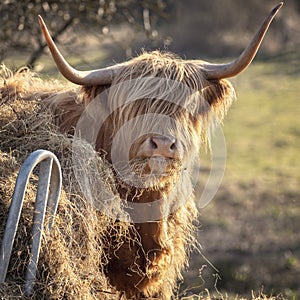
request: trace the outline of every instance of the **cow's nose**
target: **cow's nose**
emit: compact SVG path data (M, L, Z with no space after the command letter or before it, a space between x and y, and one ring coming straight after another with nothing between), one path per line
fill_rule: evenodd
M153 156L161 156L170 158L174 158L175 154L177 150L177 144L176 139L172 137L162 136L152 136L150 137L149 138L149 145L151 149L152 155Z
M132 157L150 158L151 157L162 157L176 159L182 159L183 155L183 149L182 145L179 140L171 136L157 135L150 135L139 145L136 152L132 152Z

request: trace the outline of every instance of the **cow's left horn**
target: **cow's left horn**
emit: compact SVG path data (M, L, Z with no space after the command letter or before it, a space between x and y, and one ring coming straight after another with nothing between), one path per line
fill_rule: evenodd
M117 72L122 66L121 64L113 66L95 70L87 71L79 71L75 69L71 66L69 64L64 58L58 49L53 40L41 16L38 16L39 22L44 36L50 50L53 58L59 70L65 78L72 82L76 84L89 86L93 85L110 84L115 76Z
M283 2L281 2L273 9L269 15L264 21L259 29L256 34L250 42L247 47L238 58L231 62L226 64L220 64L200 63L201 70L205 72L207 79L219 79L233 77L238 74L242 72L252 61L255 56L266 33L273 19L283 4Z

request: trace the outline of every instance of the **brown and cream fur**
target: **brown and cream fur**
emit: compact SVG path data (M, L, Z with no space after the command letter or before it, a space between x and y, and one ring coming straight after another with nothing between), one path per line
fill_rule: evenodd
M114 238L105 237L109 242L106 251L109 258L106 268L106 274L110 281L119 291L123 291L128 299L139 299L143 297L156 297L160 299L171 299L178 280L182 279L181 270L187 265L189 252L194 243L194 224L197 220L197 212L195 200L191 188L191 175L188 171L199 154L200 147L209 144L209 131L213 123L222 121L234 98L234 90L227 80L206 81L205 75L200 73L193 62L185 61L169 53L153 52L144 54L128 62L124 68L116 77L110 86L84 86L80 88L69 85L65 86L61 83L46 83L38 79L28 79L28 71L24 70L7 79L1 92L3 101L8 101L12 95L18 93L24 99L41 99L53 114L55 122L62 132L72 135L80 117L91 101L102 93L108 93L105 101L101 102L101 109L106 111L108 116L96 137L96 149L104 159L111 163L112 140L123 125L139 115L144 121L143 125L149 128L163 127L164 133L174 135L182 141L185 150L181 161L169 160L167 176L152 179L145 187L134 187L124 182L115 174L116 191L121 198L134 203L151 203L159 199L163 199L161 206L157 209L161 212L161 218L152 222L137 223L130 227L128 234L121 243L115 244ZM130 150L130 156L133 167L147 173L147 160L135 159L136 150L140 142L138 138L132 145L127 145ZM171 121L166 124L148 124L146 116L153 113L168 116ZM151 78L162 79L162 85L146 85L142 78ZM188 88L193 93L178 95L176 91L178 82ZM179 98L171 101L164 100L173 94ZM127 89L121 84L126 82L135 88ZM142 210L138 213L147 215L152 212ZM123 135L121 143L126 143L128 137ZM166 78L170 84L164 84ZM131 102L126 99L137 99Z

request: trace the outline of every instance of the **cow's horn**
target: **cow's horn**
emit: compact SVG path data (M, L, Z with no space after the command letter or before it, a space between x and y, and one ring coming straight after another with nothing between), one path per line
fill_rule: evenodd
M201 63L201 71L205 71L207 79L219 79L232 77L238 74L244 70L252 61L255 56L266 33L274 17L282 6L284 2L281 2L274 8L266 19L265 19L260 28L247 47L238 58L231 62L226 64L219 64Z
M71 66L69 64L64 58L60 52L52 39L50 34L41 16L38 16L39 22L44 36L50 50L53 58L59 70L65 78L72 82L76 84L89 86L93 85L110 84L118 70L123 67L121 64L112 66L100 69L88 71L79 71L75 69Z

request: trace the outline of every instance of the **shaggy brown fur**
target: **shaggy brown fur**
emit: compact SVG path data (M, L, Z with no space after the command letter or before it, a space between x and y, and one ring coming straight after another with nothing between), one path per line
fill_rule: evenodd
M190 168L199 152L199 148L207 139L209 126L213 121L221 122L234 98L234 90L227 80L206 82L193 63L181 60L173 55L155 52L144 54L130 61L116 77L110 86L102 86L82 87L81 92L71 87L58 92L62 87L56 88L52 86L44 90L45 84L25 80L20 72L9 78L1 88L2 101L7 102L16 95L24 99L43 99L55 117L55 124L59 126L61 132L72 134L81 115L93 100L102 93L107 93L105 101L100 102L101 110L108 113L96 138L96 149L104 160L111 164L112 141L123 125L139 116L143 117L153 113L170 117L176 122L164 123L154 121L155 125L144 121L142 126L155 129L156 125L164 130L164 134L170 134L181 140L185 148L184 158L180 162L170 161L168 176L153 179L147 187L132 187L114 173L115 191L120 199L135 203L152 203L159 199L164 199L157 211L164 212L158 220L142 223L137 223L129 227L126 234L121 237L111 236L109 231L99 233L108 243L103 249L108 259L104 270L112 285L125 293L128 299L140 299L144 297L156 297L160 299L170 299L176 287L177 280L181 278L181 272L187 261L190 248L194 242L193 234L195 221L197 216L194 195L186 191L191 185L190 174L184 170ZM132 167L141 170L141 175L146 173L148 161L135 160L135 150L140 146L138 140L129 146ZM144 78L162 79L161 85L145 84ZM182 91L181 85L187 87L191 92ZM126 142L130 136L123 136L121 142ZM178 98L168 101L168 94ZM114 226L125 226L120 222L116 222ZM146 217L149 211L140 211Z

